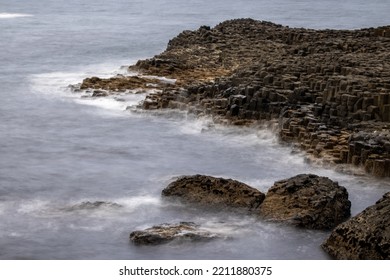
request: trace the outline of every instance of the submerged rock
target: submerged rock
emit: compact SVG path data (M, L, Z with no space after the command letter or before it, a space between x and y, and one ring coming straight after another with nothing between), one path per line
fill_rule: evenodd
M330 229L347 219L350 215L350 211L351 203L348 199L348 195L347 190L328 178L315 175L302 174L282 181L275 182L274 186L269 189L264 201L261 205L259 214L263 217L275 221L286 221L305 228L314 229Z
M135 231L130 234L130 239L134 244L139 245L157 245L167 243L173 241L207 241L219 237L219 235L210 232L202 229L194 223L188 222L182 222L178 224L164 224L156 226L143 230L139 231Z
M105 208L120 208L123 206L121 205L116 203L103 201L96 201L92 202L88 201L86 201L74 205L66 209L69 211L80 210L91 210Z
M325 251L335 259L367 259L386 260L390 259L390 192L388 192L374 205L367 208L361 213L335 228L327 240L323 244L322 246Z
M237 208L242 208L250 210L257 209L264 199L265 195L258 190L238 181L230 179L218 178L210 176L198 175L192 176L185 176L178 179L167 186L162 192L162 196L173 197L178 197L186 201L213 206L225 206Z

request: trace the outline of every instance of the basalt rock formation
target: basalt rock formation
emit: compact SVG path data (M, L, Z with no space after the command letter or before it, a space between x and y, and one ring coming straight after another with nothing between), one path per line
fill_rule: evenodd
M328 239L322 245L323 249L336 259L361 259L390 260L390 193L386 193L375 205L369 207L361 213L335 228Z
M175 197L185 201L210 206L237 208L252 210L257 209L264 199L265 195L258 190L238 181L230 179L218 178L210 176L198 175L192 176L184 176L171 183L162 191L162 195L166 197Z
M313 229L331 229L347 219L350 215L351 202L348 199L348 195L347 190L328 178L309 174L303 174L284 180L276 182L268 191L265 199L261 205L259 213L261 217L274 221L284 221L301 227Z
M149 110L167 108L188 110L196 114L208 114L235 124L245 124L257 121L278 120L280 139L296 143L312 157L321 159L325 162L340 164L353 164L376 176L390 177L390 51L390 26L357 30L314 30L288 27L267 22L249 19L227 20L212 28L205 25L194 31L184 31L169 42L166 51L150 59L139 61L129 69L141 73L144 81L119 76L111 79L90 79L83 82L81 89L105 88L113 91L138 88L154 88L160 91L147 96L142 107ZM148 80L156 76L164 76L176 80L175 84L166 85Z

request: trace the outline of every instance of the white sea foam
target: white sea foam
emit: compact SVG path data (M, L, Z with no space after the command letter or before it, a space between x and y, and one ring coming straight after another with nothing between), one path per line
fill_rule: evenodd
M265 179L261 179L245 180L245 183L252 187L253 187L263 192L267 192L270 187L273 186L275 180L271 178L267 178ZM280 179L282 179L281 177Z
M231 146L250 147L258 145L269 145L273 144L275 138L272 135L268 138L262 136L260 139L257 133L250 132L246 132L245 130L240 134L233 134L225 135L226 139L226 144Z
M202 133L211 129L215 126L211 118L207 117L201 117L201 118L189 120L188 119L182 122L180 126L179 132L182 134L194 135Z
M16 212L20 214L39 217L43 216L46 217L60 217L66 215L73 215L74 212L67 210L71 209L70 206L78 205L88 201L94 201L99 199L86 198L68 203L55 202L48 200L36 199L25 201L21 201L21 203L17 205ZM92 208L93 211L87 211L88 215L101 216L112 215L112 211L119 211L134 212L143 207L156 207L161 205L161 201L158 197L148 196L136 196L124 198L116 199L106 202L110 203L114 203L123 207L100 207ZM9 203L10 204L0 206L0 214L2 212L6 213L11 207L14 208L15 204Z
M71 90L70 85L75 85L79 83L84 79L88 77L95 76L102 78L108 78L116 75L131 76L136 74L128 71L126 66L125 66L118 69L116 63L103 63L105 64L90 65L81 69L79 68L73 71L65 72L62 71L36 74L30 76L30 83L32 92L51 98L58 98L59 97L71 100L79 104L98 107L110 111L123 111L129 107L134 107L142 101L149 92L141 93L134 93L130 91L126 92L119 92L115 94L111 94L107 97L92 98L92 92L75 92Z
M34 16L30 14L16 13L0 13L0 19L10 19L15 18L28 17L32 17Z
M127 72L127 67L122 67L118 69L117 64L113 63L103 63L101 64L91 65L81 68L77 68L72 71L60 71L30 75L31 89L36 93L52 95L52 94L59 95L57 94L69 96L70 91L68 86L80 83L84 79L88 77L95 76L102 78L108 78L117 75L135 75L132 73Z
M32 75L30 78L31 84L31 89L36 93L48 95L65 96L69 96L69 90L68 86L71 84L75 84L81 81L85 75L85 73L79 72L53 72L49 73L45 73Z
M35 199L27 201L22 201L17 211L18 212L22 214L38 214L43 212L48 208L49 202L45 200L38 199Z
M76 103L85 105L98 107L106 110L115 111L122 111L126 110L126 108L135 106L139 104L145 97L146 94L139 94L132 96L132 98L125 98L127 99L117 98L116 96L96 98L87 98L75 99Z
M201 228L224 236L230 236L230 237L242 235L248 236L261 233L264 238L268 238L266 236L272 235L272 233L278 230L278 227L272 224L265 222L260 221L254 217L247 217L243 220L241 215L233 215L225 215L221 220L221 216L215 217L209 217L199 219L195 222L200 224Z
M11 232L7 234L9 235L7 236L16 238L23 237L23 234L19 232Z
M141 77L153 79L156 79L164 83L169 84L175 84L177 80L175 79L168 78L164 77L156 76L146 75L142 75Z
M105 227L102 225L93 226L79 225L73 224L69 224L69 228L75 230L82 230L87 231L98 232L103 231Z
M136 196L134 197L122 198L114 201L117 203L123 206L124 206L127 211L133 212L140 208L140 207L149 206L157 206L161 205L161 201L158 197L148 196Z

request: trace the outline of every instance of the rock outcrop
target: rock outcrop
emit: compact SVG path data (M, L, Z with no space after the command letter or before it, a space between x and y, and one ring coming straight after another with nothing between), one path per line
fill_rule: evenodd
M84 80L80 88L122 90L135 87L146 88L151 86L159 91L146 97L143 108L148 110L166 108L187 110L196 114L207 114L234 124L246 124L259 121L278 120L280 140L296 143L312 157L334 164L349 164L360 167L368 173L381 177L390 177L390 56L388 51L390 47L389 27L369 28L358 30L315 30L299 28L291 28L273 23L248 19L238 19L223 22L212 28L205 25L194 31L184 31L169 42L166 51L150 59L139 61L129 69L150 76L162 76L175 79L177 83L168 86L146 80L137 80L121 77L106 80L93 78ZM360 137L361 130L365 132L365 137Z
M165 88L169 88L171 84L164 81L155 77L128 76L118 75L119 76L104 79L97 77L93 77L84 79L80 87L81 90L90 89L101 90L105 90L107 95L114 92L123 92L128 90L139 89L148 89Z
M384 195L376 204L366 209L361 213L335 228L328 239L322 245L323 249L336 259L351 259L390 260L390 192Z
M258 190L238 181L230 179L218 178L210 176L198 175L192 176L184 176L171 183L162 191L162 195L168 197L177 197L184 201L210 206L226 207L235 208L240 208L250 210L254 210L258 208L264 199L265 195Z
M143 230L139 231L135 231L130 234L130 239L134 244L139 245L158 245L174 241L182 242L183 241L192 241L190 242L199 241L206 241L214 239L219 237L219 235L210 232L202 229L197 225L193 223L187 222L182 222L178 224L164 224L156 226Z
M261 217L274 221L281 221L288 222L301 227L312 229L330 229L347 219L350 215L350 211L351 203L348 199L348 194L345 188L340 186L329 178L303 174L292 178L276 182L269 190L263 202L260 207L259 213Z

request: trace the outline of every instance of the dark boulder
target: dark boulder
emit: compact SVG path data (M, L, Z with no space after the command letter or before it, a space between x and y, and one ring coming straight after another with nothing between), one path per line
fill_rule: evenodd
M134 244L139 245L155 245L164 244L173 241L192 241L190 242L199 241L206 241L214 239L220 236L218 235L202 229L197 225L193 223L187 222L182 222L178 224L164 224L156 226L143 230L139 231L135 231L130 234L130 239Z
M369 207L359 214L346 222L341 224L333 230L329 238L324 242L322 246L325 251L335 259L355 259L388 260L390 259L390 192L388 192L374 205Z
M285 221L301 227L312 229L331 229L348 218L350 214L351 203L348 199L348 195L347 190L328 178L315 175L302 174L288 179L276 182L269 190L264 201L260 207L260 216L273 221Z
M201 175L195 175L193 176L185 176L178 179L170 184L162 191L162 195L168 197L177 197L185 201L212 206L224 206L236 208L242 208L250 210L257 209L264 199L265 195L258 190L238 181L234 180Z

